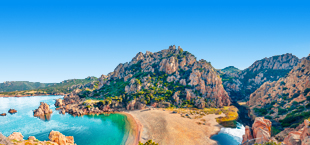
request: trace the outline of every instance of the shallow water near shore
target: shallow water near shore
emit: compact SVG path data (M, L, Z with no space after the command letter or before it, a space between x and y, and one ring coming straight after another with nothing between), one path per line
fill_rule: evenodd
M217 141L218 145L237 145L241 144L242 140L242 135L246 134L245 133L245 128L241 123L237 122L237 127L235 128L229 128L223 127L217 135L214 135L210 138L212 139L216 141Z
M49 140L48 137L50 130L58 131L67 136L74 136L75 143L79 145L117 145L124 144L130 132L131 128L126 116L121 114L99 115L85 115L81 117L75 117L69 114L64 114L66 115L59 114L54 105L56 99L64 97L62 96L35 96L31 97L10 97L6 98L0 97L0 113L7 113L7 115L8 116L0 116L0 131L3 135L8 136L13 132L21 132L25 140L30 136L34 136L40 140ZM33 110L39 108L40 102L44 102L50 105L50 107L53 111L52 116L47 116L41 119L33 116ZM8 110L12 108L17 110L18 112L14 114L8 114Z

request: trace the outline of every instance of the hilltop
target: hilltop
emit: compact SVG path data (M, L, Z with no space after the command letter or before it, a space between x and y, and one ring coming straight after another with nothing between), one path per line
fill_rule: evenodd
M38 88L30 89L26 89L19 91L6 92L2 92L1 91L0 96L25 96L44 95L49 95L66 94L71 92L76 89L81 89L84 87L90 86L92 85L91 83L98 80L97 79L96 77L88 77L84 79L72 79L63 81L59 83L55 83L47 84L43 85L43 83L32 83L38 85L33 85L37 87ZM3 86L5 85L6 87L15 86L13 85L20 87L29 83L17 82L6 82ZM22 85L15 85L17 84L24 84Z
M302 62L292 69L286 77L282 78L277 81L269 82L264 83L260 88L250 95L250 99L247 103L251 110L252 117L259 116L264 116L269 119L278 123L279 124L278 128L287 127L294 128L310 117L310 82L309 84L310 76L310 55L308 57L302 60Z
M5 81L7 82L0 83L0 92L8 92L17 91L30 90L40 88L42 88L54 85L56 83L43 83L37 82L21 81Z
M231 97L236 100L241 100L243 99L248 100L250 94L260 87L263 83L268 82L276 81L285 76L292 70L294 66L301 62L301 59L289 53L280 55L270 57L255 61L252 65L244 70L237 72L221 71L221 76L223 79L223 84L225 89L229 95ZM230 70L232 69L227 69Z

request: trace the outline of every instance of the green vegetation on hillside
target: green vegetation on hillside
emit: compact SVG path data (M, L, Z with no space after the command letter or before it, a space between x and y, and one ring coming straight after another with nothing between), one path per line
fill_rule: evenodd
M241 71L242 70L240 70L237 68L233 66L229 66L223 69L221 69L221 71L227 73L225 72L233 73L237 73Z
M5 92L0 93L0 95L27 95L44 94L48 94L65 93L69 93L75 89L77 89L77 88L92 82L96 81L98 79L95 77L87 77L89 78L81 79L76 79L66 80L60 83L56 83L52 85L48 85L50 86L34 89L21 91Z
M8 82L0 83L0 92L9 92L16 91L31 90L39 88L42 88L54 85L56 83L42 83L36 82L20 81L10 81L12 82Z

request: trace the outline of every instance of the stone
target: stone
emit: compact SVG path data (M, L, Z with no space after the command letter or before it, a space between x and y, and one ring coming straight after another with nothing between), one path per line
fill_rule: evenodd
M74 145L74 140L73 136L67 136L67 137L59 132L57 131L51 131L49 135L50 142L51 141L57 143L59 145Z
M35 141L37 139L33 136L29 136L28 139L29 140Z
M52 111L49 107L49 105L43 102L41 102L39 108L35 110L34 111L34 116L43 116L47 114L51 114L52 112Z
M6 116L6 113L2 113L1 115L0 113L0 116Z
M7 137L5 137L1 132L0 134L0 145L13 145Z
M265 117L257 117L254 122L252 126L253 134L253 138L257 138L256 139L255 143L261 143L268 142L268 141L271 137L271 128L272 124L270 120L266 119L263 118Z
M245 129L245 133L242 138L243 138L242 143L242 144L253 139L253 137L249 126L246 126Z
M64 104L62 99L56 99L55 106L58 107L65 105Z
M11 109L7 112L12 114L17 113L17 110L13 109Z
M13 132L8 138L11 140L13 140L22 141L23 139L23 135L21 133L17 132Z
M284 139L283 143L286 145L301 145L301 141L300 138L301 132L299 131L292 131L292 133L291 131L285 139Z

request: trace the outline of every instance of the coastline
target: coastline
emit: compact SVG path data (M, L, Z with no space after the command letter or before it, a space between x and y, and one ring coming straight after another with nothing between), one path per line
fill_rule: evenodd
M126 112L116 112L119 114L125 115L127 118L128 123L129 121L130 127L131 128L127 138L125 142L125 145L138 145L141 138L142 130L142 124L139 122L140 121L130 114Z

